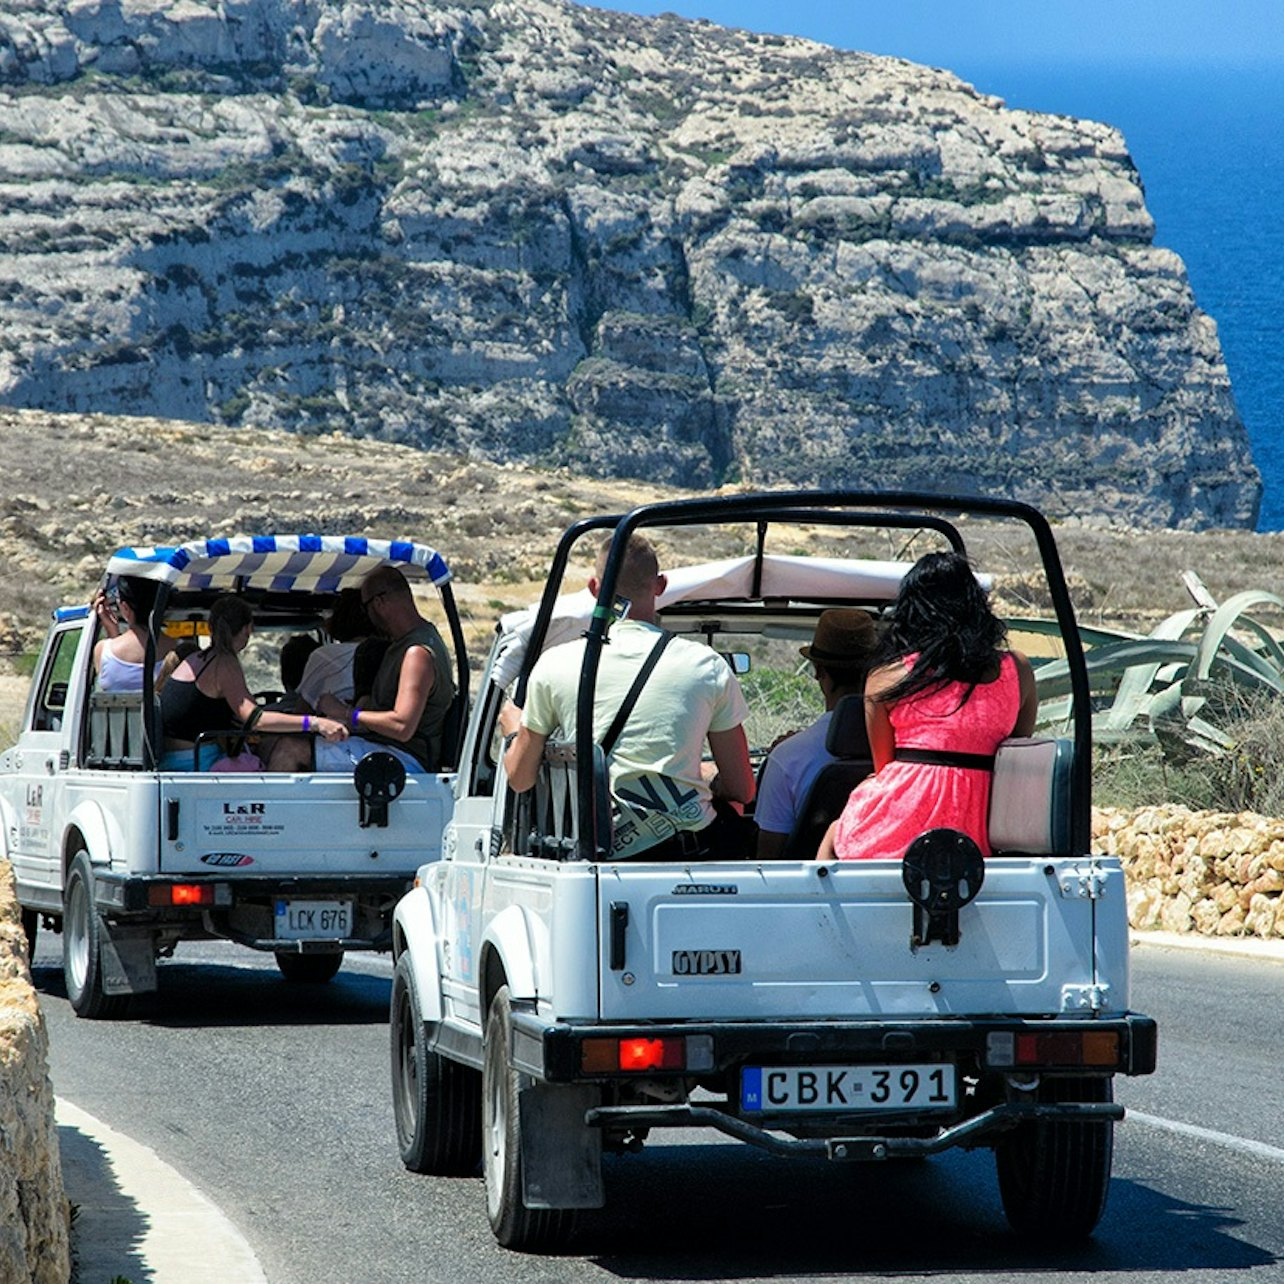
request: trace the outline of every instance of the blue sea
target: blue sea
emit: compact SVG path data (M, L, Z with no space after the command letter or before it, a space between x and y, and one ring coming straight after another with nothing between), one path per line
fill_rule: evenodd
M982 90L1004 98L1010 106L1101 120L1121 129L1141 176L1158 243L1178 253L1185 262L1198 305L1216 321L1236 400L1265 484L1259 530L1284 530L1284 206L1284 63L1243 69L1173 67L957 66L952 69Z

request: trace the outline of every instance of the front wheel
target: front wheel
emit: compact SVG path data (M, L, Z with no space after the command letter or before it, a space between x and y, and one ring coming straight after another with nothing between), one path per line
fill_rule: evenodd
M403 1164L411 1171L440 1175L470 1175L476 1171L481 1155L481 1075L474 1069L444 1058L428 1047L409 953L401 954L394 971L390 1013L392 1091L397 1140Z
M287 982L320 984L330 981L340 969L344 956L343 952L302 954L275 951L275 959L282 976Z
M1000 1141L994 1152L1003 1207L1011 1227L1020 1235L1049 1242L1080 1241L1092 1233L1104 1210L1112 1170L1113 1124L1109 1120L1096 1122L1029 1121L1021 1124ZM1044 1079L1038 1090L1039 1102L1111 1102L1113 1086L1108 1078Z
M536 1251L556 1250L568 1242L575 1225L575 1210L529 1208L523 1200L522 1141L519 1099L523 1076L511 1065L510 1051L512 1031L511 1002L508 986L501 987L492 1000L484 1035L482 1089L483 1168L488 1218L497 1242L508 1248Z
M108 995L103 988L101 953L102 926L94 900L92 868L87 853L83 850L73 857L64 892L63 967L68 999L77 1015L89 1019L109 1019L121 1015L127 1007L129 995Z

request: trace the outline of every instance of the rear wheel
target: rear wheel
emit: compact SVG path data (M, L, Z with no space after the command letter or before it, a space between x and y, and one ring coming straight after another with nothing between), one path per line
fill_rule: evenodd
M340 969L344 956L343 951L332 953L317 953L303 954L283 952L276 952L275 957L278 968L286 981L292 983L324 983L330 981Z
M447 1059L428 1048L409 954L402 954L394 971L390 1014L392 1091L397 1140L404 1165L412 1171L440 1175L469 1175L476 1171L481 1155L481 1077L477 1071Z
M508 987L502 986L492 1001L484 1035L482 1100L483 1164L488 1218L497 1241L505 1247L535 1251L555 1250L565 1245L575 1226L575 1210L530 1208L523 1202L522 1139L519 1100L523 1077L511 1065L511 1002Z
M73 858L64 891L63 966L68 999L77 1015L89 1019L109 1019L121 1015L127 1007L129 995L107 995L103 989L101 956L102 926L94 901L92 870L87 853L82 850Z
M1000 1141L995 1151L998 1179L1005 1213L1013 1229L1024 1236L1054 1243L1085 1239L1097 1225L1104 1209L1112 1169L1113 1125L1110 1121L1076 1123L1031 1121L1023 1123ZM1110 1079L1047 1079L1039 1086L1039 1102L1107 1102L1113 1099Z

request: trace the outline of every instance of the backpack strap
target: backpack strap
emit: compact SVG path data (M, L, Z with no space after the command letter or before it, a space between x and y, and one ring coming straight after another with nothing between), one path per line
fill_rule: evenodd
M600 746L605 757L609 757L640 694L665 649L673 639L673 634L663 632L648 655L602 740Z

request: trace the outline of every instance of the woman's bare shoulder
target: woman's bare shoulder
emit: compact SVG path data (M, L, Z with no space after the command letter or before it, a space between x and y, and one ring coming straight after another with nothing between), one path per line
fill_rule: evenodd
M896 660L871 669L866 680L865 691L867 695L876 696L890 689L905 676L905 667L902 661Z

